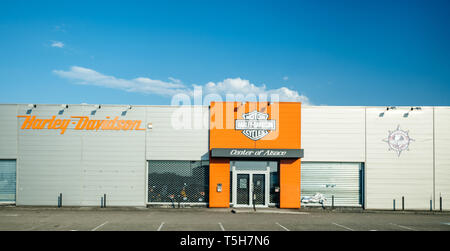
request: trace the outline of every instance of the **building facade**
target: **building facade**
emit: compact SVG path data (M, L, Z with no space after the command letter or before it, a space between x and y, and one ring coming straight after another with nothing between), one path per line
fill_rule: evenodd
M157 205L176 206L183 204L217 207L265 207L296 208L317 204L310 201L320 195L325 205L360 207L368 209L399 209L428 210L450 209L450 107L357 107L303 106L299 103L262 103L214 102L209 106L189 106L183 107L163 106L92 105L1 104L0 109L0 202L21 205L57 206L61 194L63 206L99 206L105 194L108 206L138 206Z

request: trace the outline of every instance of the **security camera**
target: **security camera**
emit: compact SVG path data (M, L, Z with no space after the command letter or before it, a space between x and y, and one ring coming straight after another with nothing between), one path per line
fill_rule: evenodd
M36 108L36 104L30 104L29 103L28 108L33 109L31 108Z
M67 104L63 104L60 106L64 109L67 109L68 107L68 105Z

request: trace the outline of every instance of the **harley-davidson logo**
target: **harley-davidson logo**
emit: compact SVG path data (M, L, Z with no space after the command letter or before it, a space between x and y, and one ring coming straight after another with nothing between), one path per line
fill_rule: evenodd
M266 136L271 131L276 129L276 120L268 120L269 114L258 112L256 109L255 111L248 113L242 115L243 119L235 121L235 130L242 130L242 133L247 137L255 141L260 139Z
M411 141L415 141L409 135L409 131L405 131L400 129L400 125L398 125L397 129L393 131L389 131L389 135L388 138L382 140L388 143L389 147L389 150L393 150L397 152L398 156L399 157L402 152L406 150L409 151L409 146Z

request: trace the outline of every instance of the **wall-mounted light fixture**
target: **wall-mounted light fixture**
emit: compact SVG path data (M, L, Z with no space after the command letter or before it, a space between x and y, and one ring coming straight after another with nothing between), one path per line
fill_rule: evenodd
M148 129L152 129L153 125L152 127L152 123L148 123L147 126Z
M28 106L28 108L26 112L26 114L31 114L33 108L36 108L36 104L28 104L27 108Z
M387 107L386 109L387 111L396 109L396 107L394 106L390 106L392 107Z
M130 105L128 105L126 110L121 113L121 116L126 116L126 115L129 109L130 111L132 108L132 106Z
M421 110L421 107L411 107L408 112L403 115L403 117L407 118L409 115L409 113L415 110Z
M62 108L58 113L58 115L63 115L66 108L67 109L69 106L66 104L62 104L61 107Z
M92 112L91 110L91 114L92 116L96 114L97 110L101 109L101 105L95 105L95 108Z

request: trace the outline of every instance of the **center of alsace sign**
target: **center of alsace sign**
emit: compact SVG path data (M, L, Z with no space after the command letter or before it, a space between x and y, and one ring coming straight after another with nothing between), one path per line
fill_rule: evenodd
M249 149L227 148L213 148L211 152L211 157L224 157L231 158L229 157L240 158L302 158L304 154L302 149Z

